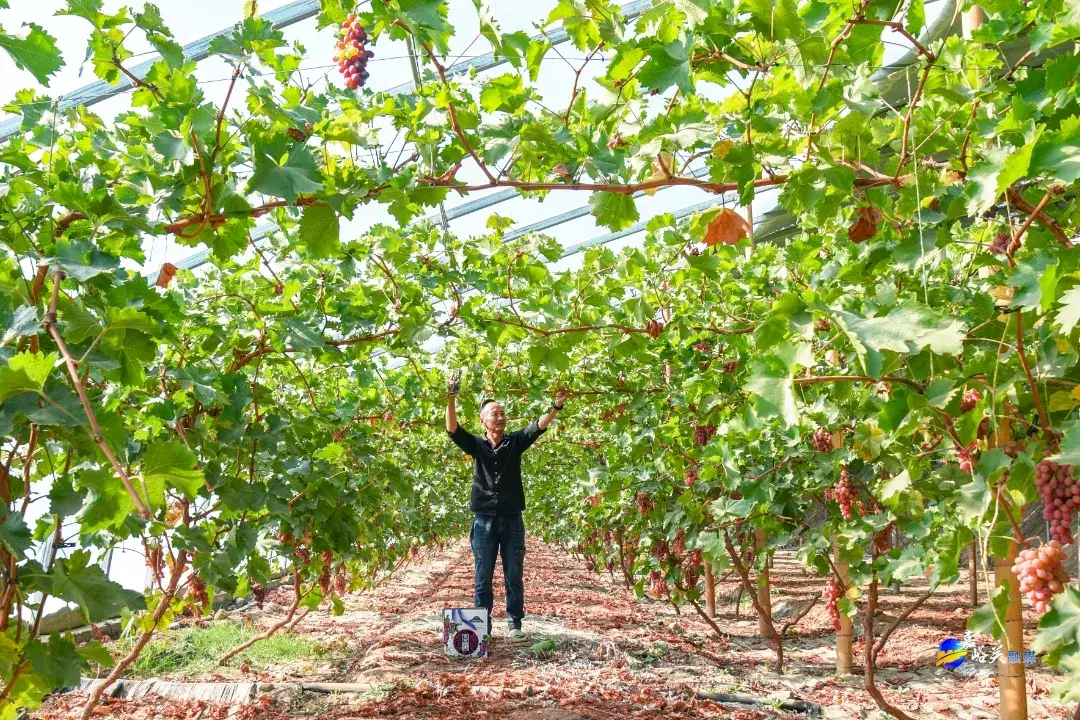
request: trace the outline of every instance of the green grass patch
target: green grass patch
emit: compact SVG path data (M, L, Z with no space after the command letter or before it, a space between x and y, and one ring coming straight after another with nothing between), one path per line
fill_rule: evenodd
M232 674L246 660L253 670L276 669L293 662L329 660L337 659L342 653L328 649L301 636L282 632L255 644L230 661L229 666L224 668L218 665L218 659L228 651L254 637L258 633L237 623L214 623L209 627L171 631L155 638L146 646L130 669L130 675L136 677L186 676L194 678L211 674ZM121 640L116 647L117 655L124 656L134 644L133 638Z

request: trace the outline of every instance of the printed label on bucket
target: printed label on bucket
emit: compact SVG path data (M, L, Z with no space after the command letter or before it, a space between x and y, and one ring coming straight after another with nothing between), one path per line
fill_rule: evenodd
M485 658L488 653L488 611L482 608L444 609L443 636L444 651L451 657L470 658Z

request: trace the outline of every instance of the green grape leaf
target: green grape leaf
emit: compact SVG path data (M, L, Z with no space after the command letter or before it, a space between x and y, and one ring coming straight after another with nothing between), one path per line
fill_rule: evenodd
M295 201L299 193L314 193L322 188L321 176L314 158L310 151L304 146L293 143L286 145L283 141L273 144L260 144L256 146L254 154L255 168L248 183L248 191L285 199L291 202Z
M1066 585L1064 591L1053 598L1050 609L1040 618L1037 632L1032 645L1035 652L1040 653L1058 646L1080 646L1080 591L1070 585Z
M1004 580L1002 584L990 591L990 601L973 611L967 623L967 628L973 632L990 634L997 639L1001 639L1004 635L1004 624L1005 614L1009 605L1008 580Z
M26 525L21 512L9 511L0 524L0 542L19 558L24 552L32 546L33 540L30 528Z
M178 489L189 498L195 498L204 483L203 471L195 468L199 461L194 453L178 440L156 442L148 446L142 460L142 475L145 482L163 481L169 487Z
M19 307L12 316L7 328L0 339L0 346L6 345L9 341L21 337L36 335L43 331L37 307L27 305Z
M1080 286L1076 286L1064 292L1058 300L1061 306L1056 315L1054 320L1054 324L1061 329L1061 332L1066 335L1070 335L1080 320Z
M57 255L50 260L60 266L66 273L79 282L84 282L100 275L114 272L119 266L118 258L100 251L97 246L86 240L77 239L72 241L62 240L56 244Z
M90 564L90 555L88 551L80 549L72 552L69 557L58 559L52 572L35 579L54 596L78 605L80 613L87 622L97 622L117 616L122 609L137 610L145 608L144 595L124 588L106 577L99 566Z
M338 215L331 207L312 205L304 208L299 227L299 236L308 256L319 259L330 257L340 250L340 219Z
M632 196L628 194L619 194L600 191L591 194L589 201L592 213L597 219L597 223L607 227L614 231L624 230L634 224L639 218L638 209Z
M27 644L24 655L33 665L35 672L47 678L54 687L61 688L77 687L81 679L81 670L87 665L70 638L62 638L57 632L49 636L48 646L36 639Z
M39 352L35 354L29 353L23 353L9 357L6 367L0 367L0 402L4 402L11 397L26 392L41 393L47 378L60 356L55 352L48 355Z
M56 74L65 63L54 38L38 25L33 23L23 25L30 30L17 37L0 32L0 48L6 51L18 68L29 72L34 75L38 82L47 87L50 81L50 77Z

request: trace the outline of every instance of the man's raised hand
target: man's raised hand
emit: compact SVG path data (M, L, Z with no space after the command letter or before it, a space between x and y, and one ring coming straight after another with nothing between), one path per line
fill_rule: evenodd
M453 373L448 382L448 395L454 397L460 393L460 377L458 373Z

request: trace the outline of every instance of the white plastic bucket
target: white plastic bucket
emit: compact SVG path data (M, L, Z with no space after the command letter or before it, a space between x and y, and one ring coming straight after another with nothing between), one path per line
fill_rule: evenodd
M450 657L461 658L483 658L488 656L488 611L483 608L448 608L443 611L443 644L445 653Z

